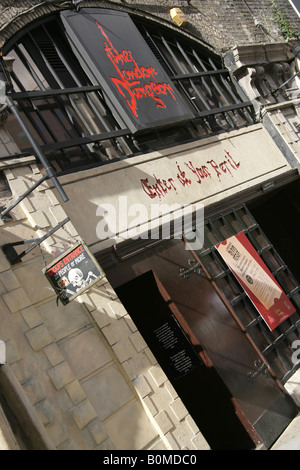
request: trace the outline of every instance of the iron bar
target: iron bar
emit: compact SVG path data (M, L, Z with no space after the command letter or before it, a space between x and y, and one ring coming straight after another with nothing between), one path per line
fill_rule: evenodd
M191 249L191 254L193 254L196 260L200 263L203 273L210 282L223 303L243 333L250 344L257 354L259 359L266 365L266 369L269 373L271 378L277 385L281 391L287 398L287 399L292 400L291 396L289 394L286 390L283 385L277 377L270 365L266 360L258 346L256 344L251 336L235 312L227 299L220 289L217 284L210 275L208 271L205 267L203 263L195 252ZM183 238L187 246L189 243L184 236Z
M20 260L20 259L31 251L38 246L45 240L49 237L70 220L69 217L68 217L51 229L44 235L41 237L36 239L24 240L16 242L11 242L0 246L0 247L3 251L5 253L7 248L9 248L26 244L33 243L32 245L19 254L16 254L15 258L10 260L12 265L13 264L14 264Z
M131 133L127 128L122 130L112 131L110 132L92 135L83 137L79 137L75 139L62 142L58 143L54 143L42 145L41 148L44 152L49 152L62 149L73 147L80 145L99 142L103 140L107 140L113 138L125 136ZM29 151L26 148L25 151Z
M6 215L23 200L35 189L46 180L49 178L47 174L41 178L31 187L26 191L13 203L7 208L3 211L1 212L0 217L1 219Z
M210 76L223 74L228 73L228 70L226 69L214 69L216 70L197 72L190 73L171 75L170 78L172 80L179 80L185 78L192 78L205 77L209 78Z
M11 92L11 96L14 100L33 99L45 98L64 95L83 93L87 93L94 92L102 90L100 86L80 86L78 87L65 88L57 89L53 89L33 91L19 92Z
M287 80L280 86L276 89L272 91L272 95L273 95L279 91L284 87L292 80L297 77L300 73L300 71L297 72L291 77Z
M26 125L20 113L11 96L6 95L6 101L9 108L14 115L21 127L30 143L35 154L42 164L43 165L48 176L52 181L58 192L63 201L66 202L69 200L65 192L59 182L52 167L49 164L47 159L43 153L40 147L36 142Z

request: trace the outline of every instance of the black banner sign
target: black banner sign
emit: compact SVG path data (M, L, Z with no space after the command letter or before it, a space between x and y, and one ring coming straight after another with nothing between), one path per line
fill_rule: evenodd
M163 366L167 375L174 380L184 376L204 363L202 361L199 357L174 316L170 316L169 318L153 329L152 341L151 341L154 353L158 360Z
M112 109L115 110L114 115L121 127L126 126L134 133L140 131L186 121L193 118L192 113L181 98L174 85L156 58L127 13L111 10L91 8L82 8L79 12L69 11L61 11L61 17L66 34L71 46L86 72L94 85L101 85L107 101Z
M79 243L66 252L60 257L55 260L43 270L46 277L54 289L62 303L66 305L78 295L82 294L85 290L100 279L104 277L104 273L101 269L97 262L84 243Z

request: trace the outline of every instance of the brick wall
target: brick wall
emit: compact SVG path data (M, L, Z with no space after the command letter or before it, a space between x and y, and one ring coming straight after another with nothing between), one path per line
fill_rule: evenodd
M180 30L197 37L209 44L219 51L225 51L239 44L271 42L279 40L283 38L274 19L274 12L271 6L271 0L179 0L175 2L168 0L142 0L136 1L128 0L101 1L83 1L78 7L99 6L103 8L110 8L124 10L139 15L147 16L156 21L167 22L177 28L176 24L171 20L169 12L172 7L179 7L187 15L188 23ZM0 4L0 43L4 43L14 34L30 22L44 15L59 10L59 2L45 2L21 0L13 1L8 0ZM296 31L300 30L300 20L293 8L287 0L275 0L277 5L284 10L287 21Z

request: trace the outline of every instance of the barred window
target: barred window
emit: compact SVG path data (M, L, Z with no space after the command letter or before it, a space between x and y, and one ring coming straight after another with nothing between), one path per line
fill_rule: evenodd
M174 32L139 20L133 20L149 47L168 75L174 86L190 110L193 117L188 123L163 127L136 135L132 134L128 128L121 127L106 101L101 85L92 85L65 37L58 17L52 17L25 31L5 46L4 53L15 58L14 69L11 75L13 86L12 97L16 102L25 122L56 172L60 174L78 170L194 140L213 134L239 128L253 123L253 110L250 102L243 99L235 88L227 69L223 68L220 58L209 49ZM6 123L6 127L24 154L31 153L26 137L15 123L15 119L11 114Z

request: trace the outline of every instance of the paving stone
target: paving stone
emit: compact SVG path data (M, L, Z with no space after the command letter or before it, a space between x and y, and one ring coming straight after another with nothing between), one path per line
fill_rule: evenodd
M75 377L67 362L62 362L64 363L59 364L53 368L47 371L54 385L57 390L60 390L75 379Z
M85 393L82 387L78 381L79 380L74 380L74 381L67 385L66 388L67 391L71 399L74 404L77 404L87 398Z
M45 347L53 342L53 338L46 327L44 325L40 325L25 333L25 335L29 342L32 348L36 351L38 351Z
M59 348L56 343L52 343L43 348L43 350L49 362L52 366L55 366L63 362L65 359Z
M7 290L7 291L11 291L20 287L22 287L21 286L17 278L13 272L13 271L9 270L11 271L6 271L1 273L0 275L0 279Z
M74 407L70 409L70 412L79 429L83 429L88 423L97 417L97 415L94 409L91 404L88 400L84 400L86 401L81 402Z
M18 288L8 293L3 295L3 299L8 307L12 313L14 313L23 309L31 305L31 302L23 288Z
M154 365L156 366L152 366L149 370L149 372L156 384L159 386L166 382L168 379L166 375L163 371L159 365Z
M147 416L139 402L132 402L115 413L110 419L105 421L104 425L111 439L115 444L117 449L128 450L140 450L146 448L148 444L158 436L158 432ZM128 432L129 429L138 429L139 433L132 432Z
M157 424L163 433L165 434L170 431L174 428L174 424L169 417L165 411L161 411L155 416L155 420Z
M36 309L32 306L30 306L25 309L21 310L21 313L25 321L29 328L33 328L43 323Z
M170 406L179 421L183 420L188 414L187 410L182 402L180 398L178 398L171 402Z
M79 334L70 339L65 341L60 344L60 348L78 379L80 379L93 373L106 364L112 361L112 356L106 347L99 333L93 328L92 328Z
M98 445L105 441L106 440L108 436L106 431L102 423L98 420L95 420L89 424L88 425L87 427L88 429L91 433L94 439L96 444Z

